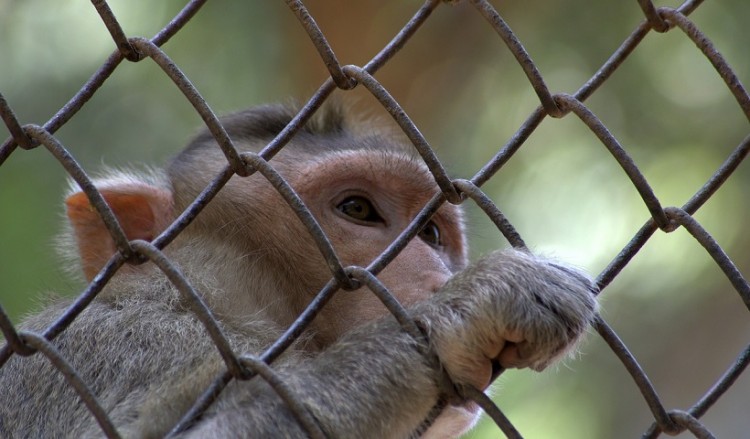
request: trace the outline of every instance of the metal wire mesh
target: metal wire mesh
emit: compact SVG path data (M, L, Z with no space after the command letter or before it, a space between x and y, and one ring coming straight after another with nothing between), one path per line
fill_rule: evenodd
M400 306L374 277L402 250L443 202L459 203L468 198L481 208L513 246L524 246L523 240L481 187L502 169L545 118L577 117L589 128L629 178L652 216L596 279L600 288L605 289L658 230L669 233L683 226L723 271L745 304L750 309L750 286L733 262L693 215L709 200L738 167L750 149L750 136L740 143L722 165L682 207L664 207L631 156L584 102L621 66L649 33L682 32L710 62L738 103L742 112L750 120L750 95L712 42L688 17L702 2L689 0L676 8L657 8L649 0L638 0L645 19L575 94L553 94L522 44L495 8L486 0L466 0L486 21L512 53L541 102L505 145L470 179L451 179L415 124L374 74L399 52L444 1L428 0L382 50L363 66L342 65L302 1L286 0L314 45L331 75L304 105L290 124L258 154L240 154L200 93L161 47L198 13L206 0L192 0L154 38L128 37L105 0L91 0L118 48L82 87L45 125L23 125L0 93L0 115L11 136L0 147L0 168L9 156L41 146L47 149L89 197L120 250L55 323L39 334L17 330L0 304L0 328L7 343L0 350L0 368L12 356L44 355L64 376L82 399L108 437L118 437L118 432L92 391L63 356L56 351L54 340L86 307L125 263L148 260L156 264L189 302L192 310L221 352L227 371L215 380L172 432L179 432L210 405L232 379L265 379L277 391L312 437L324 435L268 364L289 347L320 310L327 297L355 282L366 284L380 296L408 331L418 332ZM74 117L123 61L155 63L177 86L208 127L226 156L227 166L167 230L150 243L128 240L114 215L84 169L53 134ZM282 337L258 358L233 353L217 321L197 293L162 251L188 225L235 174L244 178L257 172L263 175L281 194L309 230L331 269L331 280ZM398 239L368 267L344 267L308 211L268 161L288 143L335 89L347 90L364 87L377 99L409 138L435 178L442 193L431 200ZM603 319L598 318L594 327L629 372L655 419L643 437L651 437L688 431L698 438L714 437L699 420L735 382L750 362L750 343L709 390L687 410L667 409L631 351ZM492 401L478 391L465 396L475 400L509 437L521 437L518 431Z

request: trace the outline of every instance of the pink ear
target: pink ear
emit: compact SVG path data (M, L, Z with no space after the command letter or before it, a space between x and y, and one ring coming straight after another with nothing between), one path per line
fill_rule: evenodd
M129 240L139 239L151 241L167 227L174 218L171 193L165 189L143 184L136 184L129 182L117 185L109 185L99 191L114 213ZM67 215L72 226L77 244L84 274L89 281L96 275L116 251L114 241L98 213L92 206L83 191L70 196L65 200Z

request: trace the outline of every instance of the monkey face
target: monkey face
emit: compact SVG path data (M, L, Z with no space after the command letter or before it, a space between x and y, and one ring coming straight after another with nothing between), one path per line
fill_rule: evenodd
M438 191L436 183L423 164L419 161L395 152L373 151L341 151L309 164L292 178L296 189L326 232L343 264L366 267L399 236L421 209ZM453 273L465 265L466 257L461 210L455 206L445 204L433 217L420 232L377 277L403 305L410 305L425 299L442 286ZM387 311L377 297L364 287L352 292L339 292L328 306L323 317L332 334L340 334L357 325L384 315ZM327 267L321 266L322 270L330 277Z

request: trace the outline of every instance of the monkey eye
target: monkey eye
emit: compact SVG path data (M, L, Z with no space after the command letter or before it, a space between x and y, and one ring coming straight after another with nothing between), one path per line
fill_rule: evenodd
M437 226L434 222L430 221L424 227L418 234L421 239L428 244L434 247L438 247L441 245L440 234L439 228Z
M371 223L384 223L383 218L378 213L371 201L364 197L360 196L350 196L337 205L336 208L345 215L359 221Z

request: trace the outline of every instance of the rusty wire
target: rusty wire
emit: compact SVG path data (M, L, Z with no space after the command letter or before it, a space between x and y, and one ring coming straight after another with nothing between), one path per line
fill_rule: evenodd
M105 0L91 0L117 48L81 89L44 126L21 124L8 102L0 94L0 115L11 136L0 145L0 167L19 145L23 151L44 145L82 189L106 225L119 251L57 320L40 334L17 330L0 304L0 328L6 343L0 350L0 368L12 355L27 356L41 352L77 392L108 437L118 437L118 433L93 392L55 348L54 341L95 298L121 266L152 260L175 286L205 328L227 366L169 434L180 433L207 409L233 379L246 380L257 376L269 382L312 438L325 436L312 416L269 365L303 333L307 326L339 289L353 289L365 284L380 299L408 332L417 337L422 334L405 310L376 277L416 235L444 202L459 204L470 199L479 206L514 247L526 247L522 238L481 187L507 163L546 117L562 118L572 113L581 120L609 152L628 177L652 215L597 278L598 287L606 288L658 229L668 233L682 226L698 241L724 273L746 306L750 310L750 285L726 253L693 215L738 168L750 149L750 136L743 140L703 186L681 207L664 207L627 151L584 102L621 66L650 32L665 33L677 28L694 43L723 80L746 117L750 120L750 94L712 42L688 17L703 1L687 0L679 8L656 8L650 0L637 0L645 18L589 80L574 95L552 94L528 52L498 11L486 0L467 0L488 23L515 58L541 102L516 132L471 179L452 179L407 113L373 75L407 43L443 0L428 0L377 55L363 66L342 65L302 0L285 0L312 41L330 75L286 127L257 154L240 154L204 98L161 47L198 13L206 0L191 0L154 38L128 37ZM80 110L124 60L141 63L149 59L157 64L178 88L206 124L228 161L192 204L153 242L128 241L117 219L86 173L54 134ZM218 321L177 267L161 252L200 212L235 174L243 178L257 171L276 188L313 237L330 270L331 279L283 335L258 357L233 353ZM431 171L441 193L432 198L396 240L368 267L344 267L318 223L296 193L269 162L295 135L335 89L348 90L361 85L373 95L400 126ZM688 410L667 410L636 358L610 326L599 316L594 326L631 375L655 419L643 437L656 437L662 432L673 434L688 431L698 438L714 437L700 419L729 388L750 364L750 345L744 349L713 386ZM522 436L492 401L476 389L465 389L463 396L477 402L509 438Z

